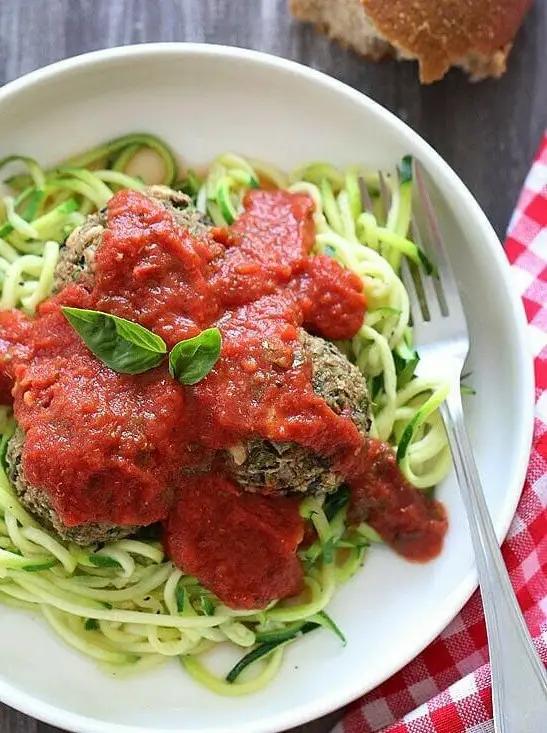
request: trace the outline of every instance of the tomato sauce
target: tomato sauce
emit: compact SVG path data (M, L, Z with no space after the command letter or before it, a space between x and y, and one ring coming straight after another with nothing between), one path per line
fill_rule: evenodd
M16 419L26 435L22 458L25 475L30 484L47 491L54 508L68 527L88 521L107 521L121 525L147 524L164 519L172 499L172 488L180 473L178 423L184 408L184 392L163 367L135 376L118 374L93 357L60 311L60 302L80 307L92 306L89 294L77 285L71 285L63 292L62 297L44 302L30 332L31 352L23 363L16 364L14 394Z
M302 569L295 552L304 535L304 523L298 512L299 499L284 497L268 497L243 491L218 473L186 479L182 486L178 501L171 511L165 526L166 550L173 561L189 573L198 577L205 586L213 589L218 597L227 604L243 609L264 608L272 599L299 594L302 589Z
M143 525L165 520L165 545L171 557L184 571L195 574L226 603L241 608L264 607L272 600L296 594L302 584L302 569L295 553L304 531L297 500L245 493L223 475L221 452L252 437L298 443L326 458L351 486L350 521L357 523L366 518L395 550L409 559L425 560L439 553L447 524L441 505L416 492L401 476L390 448L362 437L350 419L336 414L311 389L311 363L303 353L299 333L301 326L330 339L350 339L361 326L366 306L359 278L326 256L309 257L314 241L313 202L303 194L257 190L246 195L243 213L231 227L211 229L198 238L176 224L168 211L138 192L123 191L112 197L107 210L108 225L96 253L94 276L86 276L43 303L32 321L14 312L0 314L0 385L5 391L13 381L14 412L26 436L21 462L28 482L46 492L67 527L94 520L123 525ZM163 337L169 347L215 324L222 331L223 351L213 370L198 384L184 388L170 377L165 363L141 375L118 375L93 356L62 315L62 305L101 310L135 321Z
M408 559L421 562L429 560L438 554L448 527L446 513L442 504L429 498L406 481L399 470L393 450L381 441L369 438L365 442L360 452L345 469L351 494L347 518L350 525L357 525L364 521L368 522L392 548Z
M171 348L180 340L193 336L210 325L220 315L220 304L209 276L210 263L223 252L224 247L212 238L200 239L177 225L168 211L141 194L131 191L124 191L114 197L108 204L108 228L96 253L95 282L92 291L93 308L135 321L161 336Z
M14 368L19 358L23 357L27 349L25 343L28 332L30 326L28 320L22 312L14 310L0 311L0 405L12 405L12 392L14 377Z
M362 304L362 284L358 276L350 270L340 268L336 261L326 255L319 255L308 259L301 275L294 284L303 310L304 325L307 330L333 340L345 340L355 335L363 323Z

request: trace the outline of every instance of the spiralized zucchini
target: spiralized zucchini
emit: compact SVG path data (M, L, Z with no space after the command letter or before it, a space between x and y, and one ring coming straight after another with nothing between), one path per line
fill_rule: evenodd
M38 303L50 294L60 247L72 230L83 222L86 215L103 207L115 191L123 188L142 189L145 185L144 180L129 173L145 150L151 151L158 159L162 173L157 182L172 185L176 178L177 162L172 152L165 143L148 134L134 134L118 138L71 159L56 168L44 171L33 158L13 155L0 160L0 169L24 168L25 172L8 177L5 181L12 193L0 199L0 309L17 307L32 313Z
M205 179L190 171L177 181L177 163L169 147L151 135L137 134L115 139L47 171L30 158L15 155L0 161L0 169L24 169L6 180L11 193L0 200L0 308L21 308L30 314L50 292L60 248L70 232L121 188L142 189L146 182L135 174L142 151L154 154L162 172L159 181L186 192L215 225L228 225L240 214L247 191L263 185L307 193L315 202L316 252L332 257L361 277L368 305L364 323L353 340L337 344L366 376L373 403L372 434L393 444L405 476L419 489L430 489L443 478L449 467L449 452L438 408L446 393L447 383L414 377L418 357L412 347L408 296L398 274L403 255L422 265L425 259L408 236L411 214L411 176L404 160L398 175L380 177L353 166L345 172L321 161L307 165L287 174L269 165L228 153L214 160ZM84 548L62 541L40 526L20 504L6 474L4 458L6 443L14 428L10 408L0 406L0 599L8 604L37 611L66 643L118 675L145 671L173 657L179 657L188 675L219 694L240 695L260 690L278 673L287 644L322 626L344 641L343 634L324 611L337 588L361 567L370 544L382 540L367 524L350 531L346 525L347 492L322 499L307 498L300 510L315 525L317 540L299 553L305 570L305 590L302 597L258 611L238 611L226 607L194 578L186 576L166 558L158 541L132 539ZM208 670L204 655L224 641L242 649L242 660L222 679ZM382 186L389 186L390 208L385 212L380 194Z

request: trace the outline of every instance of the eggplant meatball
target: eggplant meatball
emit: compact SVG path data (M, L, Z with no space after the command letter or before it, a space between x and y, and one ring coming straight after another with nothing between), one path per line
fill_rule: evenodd
M54 277L54 291L58 292L64 287L77 280L83 274L93 274L95 253L101 242L103 233L107 225L106 211L102 210L87 217L85 222L70 234L64 246L61 250ZM206 229L205 217L193 207L191 200L187 195L161 185L154 185L146 188L142 193L152 200L158 202L171 213L176 223L188 230L193 234L198 235Z
M257 438L247 443L234 446L228 452L227 462L230 473L243 488L254 491L289 493L314 493L321 494L333 492L341 485L343 479L332 470L329 458L318 454L305 447L292 443L281 443ZM312 363L312 386L315 393L322 398L335 413L349 417L362 435L366 435L370 427L370 402L365 379L356 366L352 364L335 345L303 331L301 338L304 351Z
M45 525L55 530L63 539L84 545L117 540L132 534L140 528L133 526L119 526L106 522L90 522L82 525L70 527L66 526L53 508L50 498L45 491L30 484L25 476L22 464L22 454L26 434L18 427L9 442L6 457L9 475L22 504ZM102 211L88 216L84 224L71 233L62 249L54 278L54 289L59 292L64 287L85 275L93 276L95 253L100 243L107 224L106 213ZM206 229L203 217L192 205L189 197L165 186L150 186L143 193L169 210L177 223L195 234L199 234Z
M119 526L106 522L91 522L76 526L67 527L56 512L47 493L42 489L32 486L26 478L21 463L25 435L23 431L18 427L9 442L6 455L7 472L22 505L29 511L45 526L54 530L62 539L82 545L86 545L122 539L134 533L139 528L132 526Z

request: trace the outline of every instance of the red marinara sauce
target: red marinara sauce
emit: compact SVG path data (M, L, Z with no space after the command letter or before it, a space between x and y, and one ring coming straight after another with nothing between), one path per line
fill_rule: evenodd
M217 596L226 604L245 609L262 608L274 599L298 594L302 589L302 568L295 553L304 536L304 523L299 514L299 500L294 498L265 496L244 491L218 473L186 479L181 485L178 501L172 509L165 525L165 544L168 556L188 573L197 576L206 587L214 589Z
M29 321L22 312L13 310L0 311L0 405L12 405L12 392L14 377L14 368L18 358L22 358L26 350L25 343L29 327Z
M304 532L296 500L247 494L222 476L222 451L253 437L296 443L328 458L352 488L350 522L366 518L398 552L411 559L425 560L439 553L447 524L440 505L419 494L403 480L389 448L362 438L349 418L335 414L311 388L311 363L303 356L299 333L303 326L329 339L350 339L362 324L365 308L360 279L328 257L309 257L314 242L313 205L308 196L279 191L251 191L244 200L245 211L232 226L196 237L176 224L167 210L138 192L122 191L108 203L108 227L96 252L94 272L42 304L32 321L13 315L0 318L0 373L14 382L14 413L26 436L22 458L26 479L46 492L66 526L92 521L106 521L121 525L143 525L165 520L165 547L183 570L194 573L226 603L241 607L263 607L273 600L295 594L302 584L302 570L295 552ZM92 355L61 314L63 304L105 311L137 322L162 336L169 346L215 324L222 331L223 351L213 370L194 387L183 387L169 377L165 363L141 375L121 375L110 370Z
M61 303L81 307L93 307L89 294L77 285L71 285L59 296L43 303L27 337L31 348L27 358L15 366L14 404L16 419L26 435L22 456L23 467L28 483L47 491L54 508L66 526L72 526L91 521L107 521L120 525L147 524L164 519L172 500L173 487L180 474L180 445L177 440L179 419L184 409L184 389L171 378L163 365L141 375L130 376L116 373L94 358L60 311Z
M394 452L386 443L370 438L365 441L360 452L352 462L351 468L346 468L351 495L347 518L350 525L357 525L364 521L368 522L392 548L409 560L421 562L430 560L440 552L448 526L445 509L441 503L431 499L417 490L403 477L397 464Z

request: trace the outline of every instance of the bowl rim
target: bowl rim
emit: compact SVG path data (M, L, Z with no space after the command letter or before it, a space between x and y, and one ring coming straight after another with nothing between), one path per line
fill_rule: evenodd
M511 269L500 241L482 209L467 187L447 162L413 129L394 114L365 94L326 74L300 63L268 53L222 44L177 42L135 44L101 49L76 55L41 67L7 83L0 90L0 106L8 104L11 97L23 92L32 92L32 88L55 77L67 75L84 67L99 67L121 59L179 56L198 56L241 61L296 75L367 108L403 137L410 138L435 175L440 172L454 189L487 244L508 297L517 326L515 352L518 356L520 384L523 397L522 412L524 418L519 426L518 443L515 449L518 459L513 483L520 486L503 505L503 510L496 523L496 533L499 543L503 541L516 510L527 471L533 434L535 397L535 385L532 352L529 345L528 324L521 298L512 281ZM68 711L40 700L0 679L0 700L19 711L52 725L80 733L174 733L173 729L162 729L106 722ZM236 733L275 733L320 717L346 705L385 681L386 676L380 676L372 687L362 688L358 682L350 687L264 720L259 727L253 722L239 725ZM395 674L425 649L462 609L479 584L474 566L437 611L437 621L390 674ZM207 733L225 733L225 729L209 729ZM191 728L186 733L201 733L202 729Z

